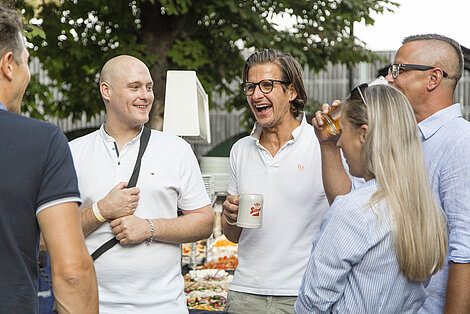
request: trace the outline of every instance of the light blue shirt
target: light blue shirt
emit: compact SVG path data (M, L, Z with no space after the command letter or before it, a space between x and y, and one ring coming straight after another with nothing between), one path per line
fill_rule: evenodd
M319 234L314 241L307 268L303 278L298 298L295 305L295 313L415 313L422 305L426 297L426 293L423 283L409 280L399 269L394 247L386 202L381 200L376 210L380 214L380 219L368 205L371 195L377 191L376 179L362 183L356 180L352 190L349 194L337 197L333 203L323 223Z
M460 104L454 104L436 113L418 124L422 139L423 150L433 192L438 199L439 204L445 212L447 217L449 241L449 248L445 268L432 277L427 289L429 295L420 313L442 313L445 305L446 290L449 267L449 262L462 263L470 263L470 122L463 119L460 108Z
M4 110L7 111L7 109L4 104L0 102L0 110Z

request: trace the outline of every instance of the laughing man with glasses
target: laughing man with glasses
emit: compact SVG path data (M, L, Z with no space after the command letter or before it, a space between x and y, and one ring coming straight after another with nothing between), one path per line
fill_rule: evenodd
M222 223L224 233L229 240L238 243L238 254L239 262L229 289L227 309L229 313L294 313L294 306L309 256L312 242L320 227L320 223L328 208L322 185L320 148L312 126L307 123L303 109L307 99L302 77L301 67L295 59L288 54L273 50L265 50L251 55L246 61L242 76L243 82L241 86L248 104L256 119L256 123L250 136L240 139L232 148L230 155L230 178L227 198L223 205L224 209ZM236 226L238 212L239 196L243 193L253 193L262 194L264 199L262 228L258 229L243 228Z

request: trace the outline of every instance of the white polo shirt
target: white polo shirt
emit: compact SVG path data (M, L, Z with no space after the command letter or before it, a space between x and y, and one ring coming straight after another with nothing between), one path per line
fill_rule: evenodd
M299 118L301 124L292 133L293 139L289 140L277 153L274 157L258 142L262 129L257 122L251 135L241 139L233 146L230 155L230 163L229 194L238 195L244 193L258 193L264 196L262 229L243 229L239 240L238 253L239 263L229 290L263 295L296 296L308 261L314 237L318 233L322 219L329 208L322 184L320 146L313 129L302 114Z
M124 246L116 245L95 261L95 266L98 282L100 301L100 313L180 313L187 313L184 283L181 273L181 252L180 245L155 241L149 245L145 243ZM135 215L142 218L177 218L177 207L186 210L194 210L210 204L197 161L188 143L175 136L152 130L149 142L143 157L137 186L140 190L140 199ZM120 182L128 182L133 170L138 153L141 134L126 144L117 155L114 139L108 135L102 126L99 130L71 142L70 145L78 178L79 188L83 202L82 208L105 197L110 190ZM109 223L104 223L85 239L90 254L113 236Z

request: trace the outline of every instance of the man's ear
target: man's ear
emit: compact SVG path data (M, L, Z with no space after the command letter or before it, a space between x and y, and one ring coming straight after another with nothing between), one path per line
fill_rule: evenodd
M110 85L106 82L101 82L100 85L100 91L103 99L109 101L110 97Z
M444 77L443 74L443 70L439 68L435 68L431 70L431 76L429 77L428 88L429 91L433 90L438 87Z
M294 84L290 84L288 88L289 96L289 100L290 102L296 99L297 95L297 93L293 85Z
M0 58L0 70L2 73L2 75L11 81L13 78L14 66L13 68L12 62L14 62L13 57L13 53L10 51L6 53Z

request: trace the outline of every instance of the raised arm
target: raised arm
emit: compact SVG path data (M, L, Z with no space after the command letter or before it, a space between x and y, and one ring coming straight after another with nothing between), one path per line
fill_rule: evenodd
M80 225L77 204L73 203L63 203L49 207L41 211L37 216L39 225L50 255L53 290L59 313L98 313L98 294L97 285L93 263L85 245L82 231Z
M324 189L330 206L338 195L344 195L350 192L351 188L351 181L343 166L340 150L336 145L336 143L324 142L326 143L320 143L322 166L322 177Z
M321 117L321 114L327 114L330 108L328 104L323 104L322 111L317 111L314 118L312 120L312 124L315 128L315 133L320 144L322 165L322 176L325 193L330 205L338 195L346 195L351 189L351 181L347 173L344 168L340 150L336 144L339 138L337 137L329 136L327 130L324 129L324 123ZM337 100L332 102L332 107L340 106L341 102Z

